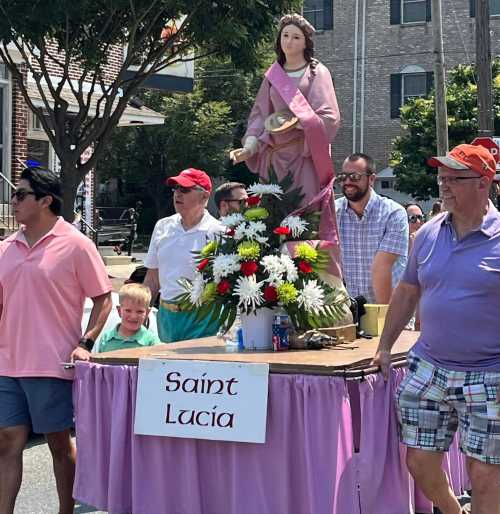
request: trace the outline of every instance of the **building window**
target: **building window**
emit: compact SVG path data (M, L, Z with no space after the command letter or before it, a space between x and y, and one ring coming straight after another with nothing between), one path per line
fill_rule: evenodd
M56 168L57 158L55 153L50 144L49 139L40 122L36 116L30 111L28 114L28 127L27 150L27 160L36 161L40 166L55 170Z
M429 94L433 86L433 72L427 72L422 68L418 66L408 66L403 69L401 73L393 74L390 76L391 88L391 118L398 118L400 115L400 108L411 99L418 97L424 97Z
M431 0L390 0L390 24L404 24L419 23L431 21Z
M392 181L388 180L382 180L381 183L381 189L387 190L392 188Z
M304 0L303 9L303 16L314 26L316 30L333 30L333 0Z
M489 0L490 17L491 16L500 16L500 0ZM470 15L471 17L475 17L476 5L476 0L469 0L470 10Z

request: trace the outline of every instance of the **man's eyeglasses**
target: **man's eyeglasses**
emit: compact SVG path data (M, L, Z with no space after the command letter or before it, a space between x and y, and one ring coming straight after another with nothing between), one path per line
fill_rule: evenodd
M409 215L408 218L409 223L423 222L425 221L425 216L423 215Z
M18 202L22 202L28 195L32 195L36 196L36 194L34 191L30 191L25 189L19 189L17 190L12 192L11 197L12 201L15 197Z
M247 199L246 198L242 199L237 199L229 198L225 200L225 201L229 203L232 202L238 202L239 205L242 206L246 203Z
M454 185L458 184L461 180L478 179L482 177L478 176L469 176L463 177L449 176L443 177L445 176L437 176L437 182L438 186L441 186L445 184L450 185Z
M369 173L365 172L366 173L339 173L335 178L336 181L340 182L344 182L348 179L352 182L359 182L363 176L369 176L373 173Z
M171 190L179 192L183 194L187 194L192 191L196 190L197 191L206 192L205 189L204 189L199 186L185 187L178 185L174 185Z

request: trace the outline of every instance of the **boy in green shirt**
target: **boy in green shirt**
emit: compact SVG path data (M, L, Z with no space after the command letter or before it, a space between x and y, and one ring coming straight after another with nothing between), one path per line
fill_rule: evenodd
M98 352L105 352L160 344L158 337L147 329L143 324L150 312L151 293L148 287L137 283L132 283L123 285L119 292L119 304L117 308L121 321L114 329L107 332L101 337Z

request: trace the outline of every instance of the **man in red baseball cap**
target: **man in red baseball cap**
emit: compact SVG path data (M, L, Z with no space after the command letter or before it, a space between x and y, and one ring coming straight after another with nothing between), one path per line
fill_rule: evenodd
M167 185L172 186L178 185L184 188L200 188L209 193L212 191L212 185L210 177L203 171L193 168L189 168L182 171L176 176L167 178L166 183Z
M154 228L147 256L144 263L148 269L144 282L151 290L154 299L160 292L160 305L157 318L158 334L162 342L172 342L215 335L218 329L218 322L210 322L210 315L206 320L196 321L196 312L192 311L183 312L174 299L184 291L177 281L182 278L194 279L196 267L193 252L200 251L206 244L208 240L216 238L219 233L224 231L224 227L206 209L212 186L209 176L201 170L189 168L166 180L167 185L171 186L174 192L174 206L176 214L159 220Z
M391 348L419 304L422 332L408 355L408 371L396 394L401 440L407 447L407 465L417 485L442 513L459 514L462 510L441 467L444 454L449 448L454 436L458 432L461 450L466 456L468 472L472 487L472 511L476 514L500 514L500 344L498 336L500 332L500 214L488 198L496 167L495 159L485 147L463 144L454 148L447 155L430 158L429 164L438 168L437 181L445 212L438 214L420 228L416 235L405 272L392 296L384 328L373 363L379 365L386 380L390 374Z

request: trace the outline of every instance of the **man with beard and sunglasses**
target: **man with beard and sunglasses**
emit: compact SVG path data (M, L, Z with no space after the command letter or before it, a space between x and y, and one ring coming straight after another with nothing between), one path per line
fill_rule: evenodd
M144 263L148 269L144 282L150 289L154 299L160 292L160 302L157 319L158 333L160 340L166 343L215 335L219 327L218 322L211 322L210 317L200 321L196 319L196 311L183 311L175 298L184 291L177 281L182 278L194 279L196 267L193 252L200 251L209 240L213 240L219 233L224 232L225 227L205 210L213 187L209 176L201 170L190 168L182 171L178 176L168 178L166 184L174 189L174 206L176 214L159 220L154 228L147 256Z
M378 195L373 188L375 177L375 164L371 157L362 153L354 153L346 158L342 167L342 172L336 176L336 183L341 185L344 196L336 200L336 211L341 247L343 274L348 292L353 297L363 296L369 303L388 304L394 287L402 276L406 265L408 250L408 225L407 216L404 208L392 200Z
M75 450L70 431L73 424L72 386L73 370L62 364L76 360L89 360L92 347L104 325L112 306L110 297L111 285L103 262L93 242L60 216L62 191L60 181L54 173L38 167L24 169L12 197L13 214L22 228L0 243L0 514L12 514L22 478L22 455L31 427L35 433L45 434L53 460L53 466L59 498L59 514L68 514L74 511L72 492L75 469ZM93 307L83 338L81 324L85 298L93 298Z

